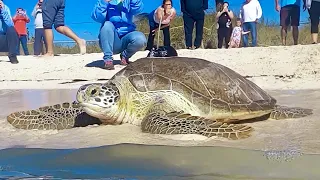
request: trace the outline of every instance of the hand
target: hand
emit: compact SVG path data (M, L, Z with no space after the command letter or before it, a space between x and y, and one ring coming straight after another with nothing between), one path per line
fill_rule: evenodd
M158 30L158 28L154 28L156 29L152 30L152 35L156 35L155 34Z
M307 9L306 4L303 4L303 11L305 11Z
M279 12L280 12L281 8L279 4L277 4L276 7L276 11Z
M3 1L0 1L0 8L1 10L4 6L4 5Z

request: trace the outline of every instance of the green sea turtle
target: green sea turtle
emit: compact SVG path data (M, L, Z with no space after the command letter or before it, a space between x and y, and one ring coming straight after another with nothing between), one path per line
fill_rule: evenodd
M77 94L77 102L71 103L64 103L32 110L12 113L6 118L15 128L28 129L65 129L97 122L106 125L114 125L128 123L140 126L143 132L158 134L200 134L208 137L215 136L220 136L232 139L248 138L254 128L239 122L249 119L265 116L272 119L298 118L313 114L311 109L292 108L276 105L276 100L255 84L234 71L222 65L197 58L177 57L155 58L141 58L130 64L118 72L106 83L96 83L84 85L79 88Z

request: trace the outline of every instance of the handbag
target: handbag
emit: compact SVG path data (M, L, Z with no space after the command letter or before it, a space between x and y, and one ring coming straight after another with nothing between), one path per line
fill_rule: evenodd
M161 27L162 17L161 15L160 19L158 31L157 38L157 46L152 48L148 54L147 57L167 57L178 56L178 54L176 50L171 46L159 46L160 33Z

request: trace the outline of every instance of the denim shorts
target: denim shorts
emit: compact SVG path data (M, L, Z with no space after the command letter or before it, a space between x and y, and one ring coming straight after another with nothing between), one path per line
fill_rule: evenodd
M65 4L65 0L44 0L42 4L42 8L43 24L44 29L51 29L53 24L55 28L56 28L60 26L64 26L64 14Z

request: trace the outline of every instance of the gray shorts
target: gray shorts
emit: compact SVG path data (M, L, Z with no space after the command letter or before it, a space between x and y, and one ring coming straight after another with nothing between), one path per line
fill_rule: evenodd
M65 4L65 0L44 0L42 4L42 9L43 23L44 29L52 29L52 24L56 28L60 26L64 26L64 14Z

